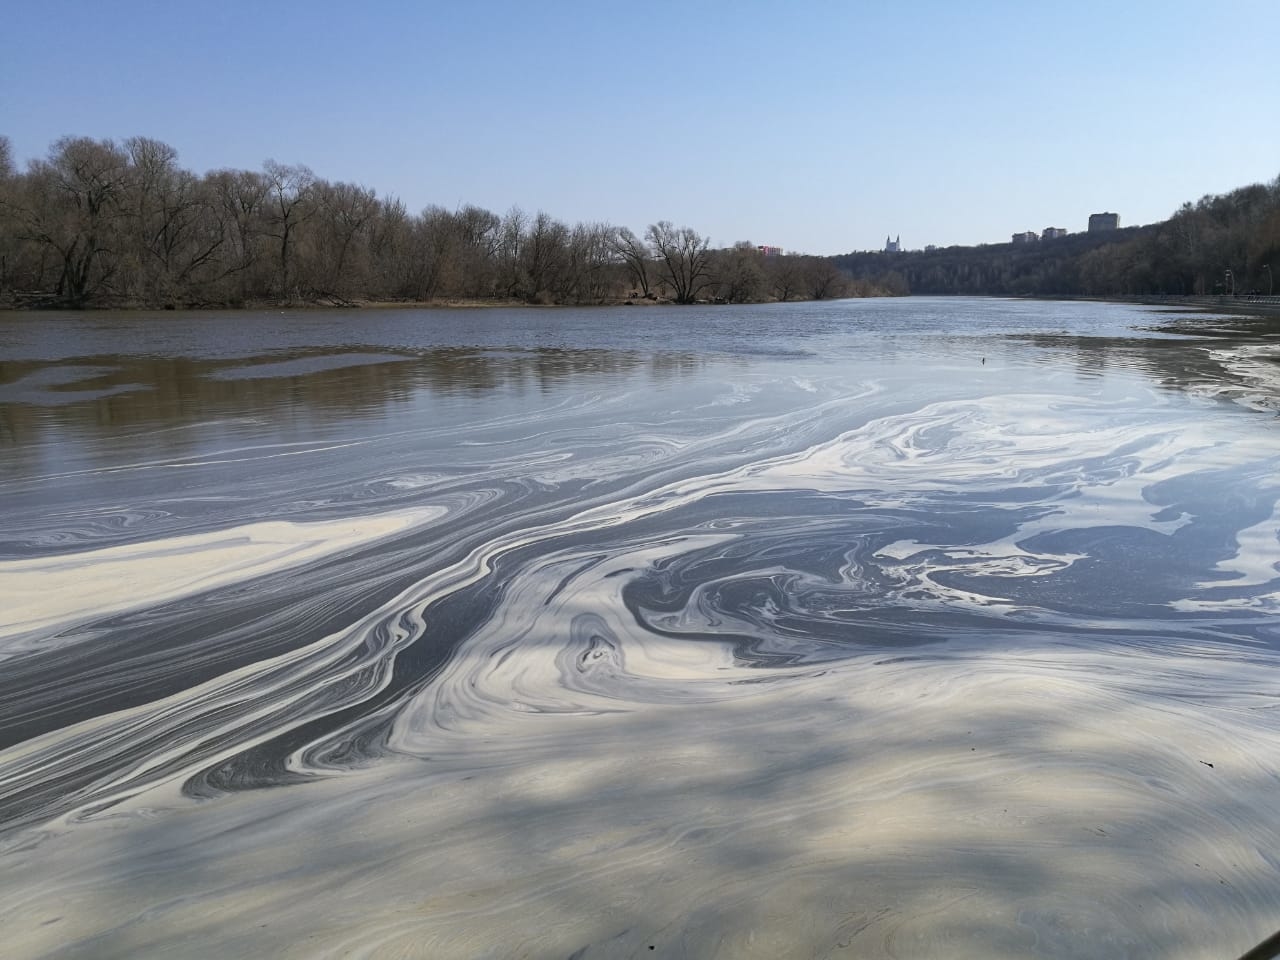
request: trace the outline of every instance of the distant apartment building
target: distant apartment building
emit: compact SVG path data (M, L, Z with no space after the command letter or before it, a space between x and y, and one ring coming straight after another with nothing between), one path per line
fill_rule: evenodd
M1119 228L1119 215L1111 212L1104 212L1090 215L1088 222L1088 232L1098 232L1111 230L1115 230Z
M901 252L900 234L897 239L891 240L887 235L884 250L885 253L896 253Z
M762 245L758 245L756 248L759 253L765 257L774 257L781 256L783 252L782 248L776 246Z
M1042 239L1049 240L1067 236L1068 232L1066 229L1054 227L1046 227L1041 234Z
M1036 242L1039 238L1038 234L1032 230L1019 233L1012 234L1012 242L1015 244L1027 244Z

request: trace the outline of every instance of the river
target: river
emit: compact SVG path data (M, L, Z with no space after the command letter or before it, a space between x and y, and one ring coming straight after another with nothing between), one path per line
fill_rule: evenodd
M944 957L1219 958L1237 955L1280 926L1280 644L1278 356L1274 343L1206 317L1117 304L912 298L738 307L0 315L0 915L7 957Z

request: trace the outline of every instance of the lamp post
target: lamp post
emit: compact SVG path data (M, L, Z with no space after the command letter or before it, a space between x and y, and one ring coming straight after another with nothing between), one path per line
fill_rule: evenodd
M1268 296L1273 296L1273 276L1269 264L1264 264L1263 269L1267 271L1268 277Z

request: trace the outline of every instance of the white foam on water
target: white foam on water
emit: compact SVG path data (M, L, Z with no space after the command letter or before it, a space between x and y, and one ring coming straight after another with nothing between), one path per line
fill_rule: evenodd
M168 602L298 566L429 522L445 512L444 508L428 506L370 516L306 522L278 521L258 522L217 531L33 559L0 561L0 592L7 600L0 608L0 652L5 648L5 638L52 630L89 619Z

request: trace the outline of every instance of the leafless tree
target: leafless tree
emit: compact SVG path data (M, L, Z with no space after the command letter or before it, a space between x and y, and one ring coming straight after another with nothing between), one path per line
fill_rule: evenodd
M15 236L13 209L14 172L11 143L7 136L0 135L0 297L6 296L12 288L12 271L18 248Z
M610 240L610 244L616 256L621 260L634 287L647 299L651 294L650 271L653 264L654 254L647 244L626 227L621 227L616 229Z
M557 292L562 292L569 228L544 211L539 211L530 224L521 246L520 255L521 271L526 283L523 293L526 299L549 302Z
M779 302L786 302L802 294L804 283L804 259L792 254L765 258L766 277L772 294Z
M219 224L227 239L227 247L222 258L220 279L233 283L232 302L241 302L266 292L264 275L270 267L263 263L266 207L270 189L266 177L253 171L220 170L209 173L205 179L206 188L210 192Z
M727 250L717 251L712 256L713 272L716 278L717 298L729 302L738 303L759 301L762 297L765 281L762 255L752 243L740 240Z
M212 195L194 175L178 166L176 150L166 144L147 138L135 137L124 141L132 169L129 207L131 234L135 241L130 252L137 260L132 265L137 276L138 294L145 302L172 302L181 291L189 291L196 273L212 263L228 237L221 220L214 214Z
M412 279L412 297L417 300L428 301L448 292L448 285L455 280L460 243L459 230L453 213L439 206L427 206L413 222L409 274Z
M485 298L497 296L497 268L499 252L502 240L502 219L490 211L473 205L464 205L455 214L455 219L460 235L461 245L457 294L466 297Z
M566 264L563 294L565 298L577 302L597 302L605 298L615 283L617 260L612 241L617 231L608 223L577 223L569 234L566 252Z
M406 278L409 273L409 251L411 246L412 220L404 203L396 197L379 200L377 215L369 223L367 239L368 255L370 263L370 296L402 298L409 296Z
M315 213L314 195L315 177L307 166L281 164L269 159L263 166L268 189L268 200L266 210L267 235L278 241L277 285L280 295L287 299L295 295L291 273L293 245L298 228Z
M110 254L119 249L121 220L129 172L127 155L112 141L67 137L55 142L47 159L32 163L15 206L21 237L54 250L58 261L57 294L69 304L83 306L94 295L108 290L119 263Z
M807 291L811 299L818 300L837 298L846 295L849 277L845 272L839 269L831 259L826 257L808 257L806 263L805 274Z
M495 262L503 297L521 297L529 283L524 275L521 252L525 237L528 217L518 206L514 206L501 218L495 250Z
M316 293L344 301L364 291L367 285L367 274L365 257L367 232L380 207L375 193L370 189L342 182L332 184L317 180L313 186L316 205L316 221L314 230L311 287Z
M657 254L659 276L671 287L676 302L686 304L695 302L699 294L710 282L709 268L710 264L709 242L690 227L675 228L670 221L660 221L649 226L645 238Z

